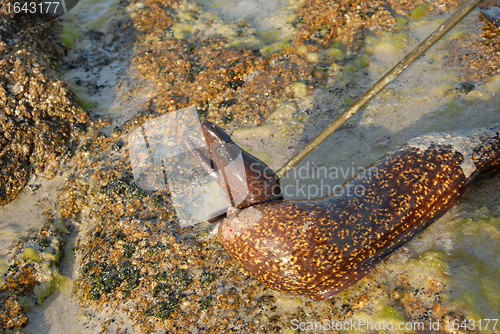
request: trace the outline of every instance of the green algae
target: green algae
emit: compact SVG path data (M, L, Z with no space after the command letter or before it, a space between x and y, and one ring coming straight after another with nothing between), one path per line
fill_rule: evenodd
M95 107L97 105L89 99L81 95L76 95L75 98L75 102L82 108L86 110L89 110Z
M258 32L257 35L264 44L272 44L280 40L281 38L281 31L278 29L275 29L271 30L263 30Z
M30 247L27 247L23 255L23 258L28 261L35 262L41 262L41 259L36 250Z
M49 246L50 245L50 241L46 238L44 238L38 243L40 247L44 248Z
M428 15L430 7L430 5L428 4L424 4L415 8L410 14L410 19L413 20L419 20Z
M101 299L101 295L99 291L98 287L93 287L89 292L87 296L90 300L96 301Z
M383 297L378 297L372 301L374 306L374 313L362 312L364 311L357 312L353 315L353 319L362 320L373 323L385 324L392 323L394 328L398 328L396 326L397 324L405 321L404 316L395 307L388 306L389 300ZM357 331L348 330L348 332L352 333L356 333Z
M90 25L90 27L96 29L96 30L100 30L102 31L104 26L110 21L110 16L108 15L103 15L93 21L92 22Z
M105 194L108 196L112 196L114 194L120 195L125 194L129 196L129 198L143 198L147 196L146 192L138 187L135 183L129 183L126 178L117 178L110 181L107 185L100 187L100 193Z
M446 114L446 117L457 117L467 111L465 106L461 103L457 101L451 100L453 101L448 101L438 112L442 111L442 113Z
M129 13L129 17L132 18L133 18L138 15L137 14L138 10L144 7L145 6L144 3L140 2L135 2L137 3L130 3L125 9L125 11Z
M267 119L274 122L280 120L285 120L292 121L297 113L297 107L295 103L283 103L272 113L271 113ZM292 86L293 88L298 90L300 95L304 93L299 91L301 90L305 89L305 95L307 95L307 88L305 84L299 83L293 83Z
M59 260L59 255L54 254L49 252L38 252L38 256L45 261L49 263L58 262Z
M411 39L409 32L391 33L387 32L383 32L381 37L374 46L372 52L379 54L391 54L389 55L399 54L407 47ZM371 51L369 48L366 49Z
M385 307L380 307L380 310L378 314L379 318L384 320L387 322L404 322L405 320L404 316L402 315L400 311L393 307L387 306L383 306Z
M184 22L178 22L171 27L171 31L172 31L174 37L178 39L183 39L190 35L193 31L194 30L194 26L192 24Z
M173 273L171 278L174 289L178 292L181 292L187 289L188 287L192 282L187 271L182 269L178 270Z
M357 70L361 70L361 69L366 67L370 65L371 60L370 56L364 54L360 54L354 59L353 63L356 69Z
M458 292L450 301L448 307L463 313L469 318L477 320L488 318L498 318L500 314L500 282L498 278L500 270L500 249L499 245L500 235L500 218L490 213L486 208L476 210L474 218L458 218L451 222L454 226L453 233L458 243L449 258L451 265L454 269L451 276Z
M264 124L254 127L241 127L237 129L233 132L233 137L237 139L248 138L264 138L269 137L274 130L275 129L273 125L274 124L266 123L262 123Z
M203 285L208 286L212 283L214 282L216 277L214 273L206 271L203 271L200 277L200 281Z
M441 275L445 275L449 267L448 259L446 254L443 250L432 249L421 254L416 258L409 260L410 265L414 265L415 267L428 272L432 272Z
M499 91L500 91L500 74L497 74L493 75L489 78L488 79L486 86L487 91L492 92L490 93L495 93Z
M158 244L151 246L150 246L146 252L147 255L151 256L157 254L161 252L165 252L169 254L172 248L170 245L166 245L160 244L158 242Z
M396 23L396 25L398 29L403 29L408 24L408 20L405 18L401 16L397 16L395 17Z
M189 11L182 11L178 13L177 14L176 16L180 19L178 20L185 21L194 21L196 20L196 16L193 12Z
M69 47L73 47L75 45L75 41L79 38L81 37L81 35L80 30L76 27L64 26L64 27L61 33L61 39L64 44Z
M312 63L317 63L323 60L321 54L313 52L309 52L307 55L307 60Z
M279 41L274 43L270 45L265 46L260 49L260 53L264 56L268 56L274 53L279 51L291 49L291 45L288 39L284 39L286 40Z
M161 302L146 310L144 314L147 316L153 316L158 318L164 320L169 318L171 314L177 310L179 306L178 307L179 302L178 299L171 297L165 299Z
M0 258L0 287L2 287L6 282L5 277L9 269L9 265L8 263L4 258Z
M212 230L213 229L209 227L204 229L199 233L196 236L196 240L198 240L199 241L207 238Z
M380 39L375 36L371 35L366 35L363 41L363 45L365 49L365 51L369 53L373 53L373 49Z
M461 39L468 36L470 34L464 29L455 29L450 32L446 34L443 38L444 41L453 41Z
M261 49L263 44L264 44L262 40L257 37L253 35L249 35L241 37L237 37L226 45L227 48L244 48L257 49ZM269 52L274 52L271 47L268 49L262 51Z
M135 243L126 243L123 245L124 257L127 258L131 258L133 254L134 254L136 250L136 246Z
M294 93L295 97L303 99L303 98L307 97L308 91L307 85L305 83L299 82L296 82L292 83L292 89Z
M63 24L63 29L61 32L61 40L66 46L71 47L75 46L75 44L76 40L82 36L82 35L79 28L77 27L70 26L66 24Z
M479 284L481 288L482 293L485 297L489 305L494 309L500 310L500 283L495 274L495 279L491 277L479 277Z
M171 287L167 284L163 283L158 283L153 290L153 294L152 292L153 297L164 296L170 295L173 292Z
M307 55L308 51L308 49L306 45L302 45L300 46L296 49L296 51L297 53L303 55Z
M72 280L67 277L59 273L58 269L54 269L52 273L52 278L48 281L41 282L39 285L35 286L34 291L35 296L39 305L42 305L44 300L56 291L60 289L64 289L67 291L71 290Z
M327 48L326 52L328 55L334 58L339 61L341 61L344 59L345 55L344 51L340 48L334 47L332 47L328 49Z
M120 287L122 293L128 294L130 290L137 288L139 286L140 272L131 262L127 261L117 266L110 265L106 266L99 266L101 267L99 272L95 274L96 264L92 262L87 263L84 267L85 274L86 278L93 287L88 293L88 297L93 300L99 300L102 294L108 295L115 292Z
M373 313L371 312L360 311L356 312L352 315L352 319L358 324L361 322L365 324L369 323L374 324L379 324L379 326L383 326L383 329L391 328L391 325L387 325L392 322L392 328L396 328L399 323L405 322L404 316L395 308L387 305L389 301L382 297L378 297L372 301L374 308ZM359 331L367 330L371 332L371 328L369 324L355 329L349 329L345 332L350 333L359 333ZM414 333L414 331L405 331L405 333Z
M92 261L85 263L82 267L82 274L85 275L89 272L92 267L96 265L95 264L93 261Z
M203 311L209 309L212 305L213 301L213 297L209 296L208 296L201 300L199 308L199 311Z

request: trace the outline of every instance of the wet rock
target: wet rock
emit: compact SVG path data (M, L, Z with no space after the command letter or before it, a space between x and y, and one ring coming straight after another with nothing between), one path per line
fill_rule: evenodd
M74 97L68 84L60 80L52 66L63 56L63 50L56 29L35 16L28 17L12 13L0 12L1 44L0 57L0 205L5 205L14 199L24 187L32 171L40 173L46 169L49 162L53 162L60 156L71 133L71 124L78 122L87 122L87 115L73 103ZM6 1L2 0L2 9L6 8Z

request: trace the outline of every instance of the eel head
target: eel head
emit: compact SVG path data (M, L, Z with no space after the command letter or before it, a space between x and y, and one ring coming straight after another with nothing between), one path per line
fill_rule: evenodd
M241 208L247 207L254 204L282 198L278 177L265 163L243 150L233 142L229 136L220 128L211 122L205 121L202 124L202 131L204 135L206 143L189 133L184 134L183 138L186 145L191 153L202 167L223 189L230 202L232 207Z

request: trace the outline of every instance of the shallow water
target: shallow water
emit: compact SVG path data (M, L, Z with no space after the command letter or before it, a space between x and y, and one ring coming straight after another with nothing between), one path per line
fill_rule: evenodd
M451 32L452 36L440 42L354 117L312 153L283 180L283 185L298 189L303 185L316 189L321 180L331 187L343 183L361 168L365 167L413 137L431 132L476 128L500 122L499 103L500 80L492 80L466 93L456 93L461 83L457 69L446 65L450 38L475 33L479 24L477 9ZM500 177L487 177L479 181L455 208L380 267L378 275L394 277L403 270L397 260L413 261L415 254L423 255L416 264L410 263L416 281L421 280L426 270L453 286L449 297L469 315L498 318L498 312L494 311L497 301L490 291L495 288L495 273L499 271L498 254L478 242L462 239L460 234L467 233L457 218L471 218L483 226L492 226L492 243L498 243L498 222ZM279 167L391 67L442 22L442 18L429 17L421 21L411 22L402 35L388 34L379 39L366 38L362 47L369 60L367 66L336 69L343 74L323 88L307 89L302 96L284 102L265 123L257 127L233 129L233 137L237 143L266 162L275 170ZM114 0L99 2L83 1L62 20L66 30L76 29L80 35L69 50L62 74L82 100L87 102L93 118L109 118L110 123L101 130L109 135L115 126L122 127L130 118L138 113L156 93L156 87L137 77L130 69L131 41L111 42L118 29L108 24L132 11L117 10L118 2ZM63 288L46 299L42 306L34 306L28 314L29 322L25 332L59 333L64 332L95 333L111 316L115 321L108 329L126 328L130 332L134 332L133 322L124 315L108 315L105 310L82 311L76 302L70 288ZM8 247L32 228L39 229L43 223L42 211L53 208L57 194L67 175L63 173L52 180L34 179L28 184L41 185L35 192L27 188L14 202L0 209L0 257L6 259ZM244 19L250 27L259 31L280 31L277 37L270 38L271 43L294 32L283 25L283 17L288 18L296 4L285 1L204 1L199 2L203 9L215 16L206 16L220 21L219 32L237 26L238 19ZM79 230L70 231L66 244L66 255L60 266L60 272L74 281L79 275L79 259L75 259L71 250L77 240L85 244L85 231L91 231L93 218L85 210L79 217ZM469 264L476 260L486 263L491 267L486 274L479 267L466 274ZM336 174L320 180L318 172L321 167L337 170ZM444 259L426 260L425 255L440 251L444 252ZM304 198L301 192L291 190L287 198ZM319 197L321 193L308 191L306 197ZM448 266L444 274L432 266ZM356 84L351 83L355 71L359 72ZM350 64L361 58L357 55L345 63ZM95 31L100 31L104 35L96 39ZM473 299L468 291L479 291ZM228 38L238 39L229 32ZM360 317L369 315L355 314Z

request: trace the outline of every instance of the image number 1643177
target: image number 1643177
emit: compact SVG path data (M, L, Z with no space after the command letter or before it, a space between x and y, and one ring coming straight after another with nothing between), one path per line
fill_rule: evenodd
M61 16L65 14L72 9L77 5L79 0L64 0L42 1L38 1L34 0L26 1L20 0L22 1L12 1L5 4L7 13L16 14L34 15L38 14L42 16L45 20L49 21Z

